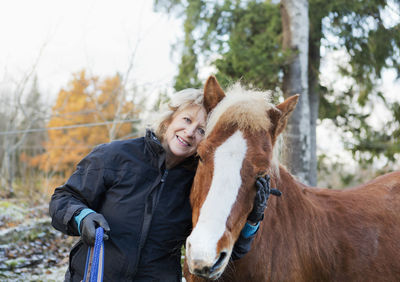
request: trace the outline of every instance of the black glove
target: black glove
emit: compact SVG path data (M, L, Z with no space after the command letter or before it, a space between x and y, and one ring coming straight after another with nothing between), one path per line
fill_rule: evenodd
M109 226L105 218L101 214L93 212L84 217L81 223L81 237L84 243L88 245L93 246L95 242L96 236L96 228L101 226L104 230L103 240L108 240L109 238L108 234L107 234L110 230Z
M270 194L272 194L280 197L281 193L278 189L270 188L270 177L269 175L265 175L265 177L258 177L256 181L256 185L257 189L256 195L254 201L253 209L250 213L247 219L250 223L256 223L264 219L264 211L267 206L267 202Z

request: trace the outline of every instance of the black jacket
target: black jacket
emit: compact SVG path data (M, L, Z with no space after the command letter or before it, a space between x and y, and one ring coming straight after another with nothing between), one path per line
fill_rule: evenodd
M191 211L189 195L197 163L194 157L169 170L165 169L165 153L160 143L152 132L148 131L145 137L123 141L116 141L98 146L78 164L76 171L63 186L56 188L50 203L50 214L52 218L52 226L68 235L79 235L74 218L82 209L89 208L103 215L110 225L110 239L105 242L104 281L181 281L180 249L191 230ZM87 247L80 239L70 252L69 268L66 275L66 280L79 281L83 279ZM232 257L239 258L249 251L252 238L241 237L236 244Z

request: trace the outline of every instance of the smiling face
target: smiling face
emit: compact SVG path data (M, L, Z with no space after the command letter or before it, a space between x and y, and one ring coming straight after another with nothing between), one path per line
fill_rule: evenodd
M206 112L204 108L196 105L189 106L176 114L173 118L166 131L163 140L163 146L167 153L167 164L174 165L180 162L186 158L196 153L199 143L204 138L206 121Z

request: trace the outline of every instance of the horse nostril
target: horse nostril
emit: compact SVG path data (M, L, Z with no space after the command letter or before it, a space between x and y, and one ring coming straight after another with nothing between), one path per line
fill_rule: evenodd
M224 262L227 257L228 253L223 251L222 251L219 256L215 263L211 266L207 263L201 260L193 260L192 262L192 266L193 272L191 271L194 274L205 278L209 278L215 271L219 270L219 269Z
M204 276L206 276L210 274L210 268L206 266L207 267L199 268L194 269L194 273L197 275Z
M211 271L212 272L219 267L220 267L220 266L223 262L227 255L227 252L222 251L220 254L220 255L218 259L214 265L212 266Z

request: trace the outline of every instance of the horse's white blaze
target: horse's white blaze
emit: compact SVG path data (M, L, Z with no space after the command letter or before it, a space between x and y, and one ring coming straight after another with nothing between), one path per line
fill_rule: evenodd
M237 131L215 150L213 178L210 189L206 198L200 210L199 218L196 226L187 241L191 246L189 253L190 259L198 259L204 261L208 261L211 263L215 260L217 243L225 232L227 220L230 214L232 207L236 200L242 181L240 173L247 149L247 144L241 132Z

